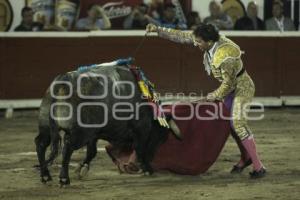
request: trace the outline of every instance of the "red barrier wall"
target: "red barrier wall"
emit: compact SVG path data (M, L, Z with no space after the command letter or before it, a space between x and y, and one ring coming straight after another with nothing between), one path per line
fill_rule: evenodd
M123 37L93 37L71 38L38 38L0 37L0 99L41 98L44 92L57 74L73 70L82 65L105 62L113 60L117 58L130 56L141 39L141 37ZM300 38L296 37L230 37L237 42L246 53L243 57L245 67L254 80L256 85L256 96L300 95L300 90L297 86L298 78L300 71L298 64L300 52ZM192 46L186 46L177 44L154 37L149 37L142 48L138 53L136 57L136 64L144 69L149 77L156 85L159 91L164 92L197 92L199 96L201 93L205 94L217 87L218 83L207 75L203 68L202 59L202 54L199 50Z

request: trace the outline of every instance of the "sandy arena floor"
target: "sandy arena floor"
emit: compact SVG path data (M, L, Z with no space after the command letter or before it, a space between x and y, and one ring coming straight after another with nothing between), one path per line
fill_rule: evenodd
M100 200L105 199L113 200L126 199L174 199L178 200L187 199L203 199L207 200L226 199L238 200L255 199L285 200L300 199L300 109L288 109L274 109L266 111L264 120L250 123L257 140L258 150L268 171L268 176L260 180L250 180L247 175L251 168L247 169L242 175L232 176L229 172L233 164L239 159L238 150L231 137L218 160L208 172L200 176L193 177L170 174L156 174L150 177L141 175L120 175L115 167L109 159L105 152L100 151L93 162L88 176L83 180L78 180L74 174L75 164L79 162L84 155L83 150L74 153L70 169L71 187L60 189L58 183L59 164L50 168L54 181L49 185L40 184L38 172L31 167L37 162L33 140L37 133L37 112L17 112L14 118L8 120L0 116L0 199L26 199L30 200L55 199L67 200L88 199ZM99 148L104 148L104 142L100 142Z

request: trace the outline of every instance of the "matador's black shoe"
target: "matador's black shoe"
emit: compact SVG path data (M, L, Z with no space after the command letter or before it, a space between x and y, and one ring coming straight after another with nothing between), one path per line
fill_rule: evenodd
M243 170L247 167L252 164L252 160L250 159L248 160L247 160L243 166L234 165L230 173L233 174L238 174L242 173Z
M259 171L255 171L255 170L249 173L250 174L250 178L252 179L263 178L266 174L267 172L265 168L263 166Z

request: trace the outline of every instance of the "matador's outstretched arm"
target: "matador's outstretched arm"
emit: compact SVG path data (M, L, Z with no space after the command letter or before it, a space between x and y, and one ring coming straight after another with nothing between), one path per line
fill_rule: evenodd
M194 42L194 37L192 33L190 32L184 31L168 28L157 26L153 24L149 24L147 27L147 32L157 32L159 37L170 40L177 43L186 44L193 44Z

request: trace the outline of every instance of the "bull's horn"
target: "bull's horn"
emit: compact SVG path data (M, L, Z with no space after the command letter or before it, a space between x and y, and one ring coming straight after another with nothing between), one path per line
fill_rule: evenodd
M181 140L182 140L182 136L181 132L179 128L173 119L172 119L168 121L168 123L170 127L170 128L174 134L176 138L180 139Z

